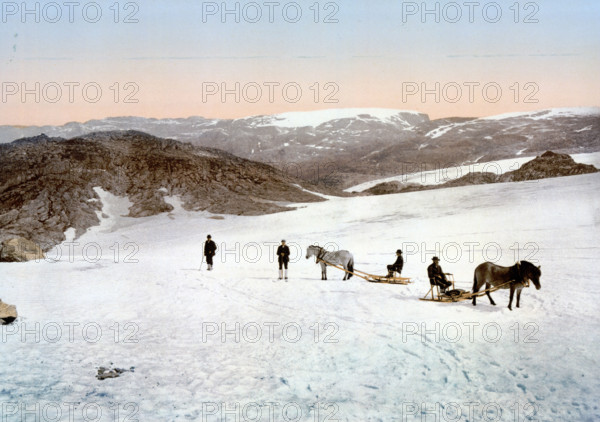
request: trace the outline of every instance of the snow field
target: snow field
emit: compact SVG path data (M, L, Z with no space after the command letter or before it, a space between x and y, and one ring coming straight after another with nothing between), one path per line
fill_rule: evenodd
M99 190L108 218L76 241L81 245L62 245L60 261L1 265L2 300L17 305L20 317L12 326L0 327L2 353L0 401L6 420L22 420L22 409L15 411L11 404L61 403L64 420L68 420L66 403L77 403L74 420L95 420L81 413L86 405L102 409L101 420L116 420L114 411L119 408L119 421L130 415L142 421L189 420L300 420L386 421L419 420L482 420L523 421L528 415L542 421L599 419L597 397L600 390L597 355L600 288L597 283L600 215L599 175L593 174L532 182L488 185L372 197L334 198L284 213L255 217L225 216L221 221L206 213L189 213L177 207L173 213L138 219L124 218L128 203ZM458 288L471 289L473 269L487 257L507 266L524 257L542 267L541 290L524 289L520 308L507 309L508 291L494 292L495 308L483 297L474 308L470 302L443 304L418 301L430 287L425 272L433 254L440 256L443 269L455 274ZM320 281L320 268L304 256L307 245L317 242L352 251L356 268L382 275L399 247L405 251L405 274L414 278L410 286L378 285L354 278L344 282L340 270L328 269L329 281ZM293 249L289 283L278 281L273 247L284 237ZM199 271L202 243L209 232L219 247L213 272ZM94 377L98 366L135 367L118 378L99 381Z

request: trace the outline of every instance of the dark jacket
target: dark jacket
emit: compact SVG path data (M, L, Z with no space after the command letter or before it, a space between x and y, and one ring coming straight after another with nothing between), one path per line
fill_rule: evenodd
M399 255L394 263L393 265L392 263L392 268L396 270L394 271L400 272L402 271L403 265L404 263L402 255Z
M214 241L213 240L209 240L205 242L204 251L204 255L207 256L214 256L217 249L217 247Z
M427 268L428 276L431 279L441 279L445 281L446 281L446 277L440 265L435 265L437 264L433 263Z
M288 246L286 245L280 245L277 250L278 261L279 260L285 262L289 261L290 250Z

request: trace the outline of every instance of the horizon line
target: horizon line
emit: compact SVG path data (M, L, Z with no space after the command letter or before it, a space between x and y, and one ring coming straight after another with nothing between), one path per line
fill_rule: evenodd
M277 116L282 115L325 112L335 110L379 110L394 111L398 113L408 113L419 114L427 116L431 121L456 118L467 119L483 119L502 116L514 115L515 117L520 114L533 114L545 111L556 110L585 109L596 109L600 115L600 105L595 106L565 106L544 108L527 111L511 111L488 115L476 116L463 116L455 115L433 118L431 118L429 113L416 110L402 109L398 109L386 107L337 107L308 110L286 111L278 113L246 115L238 117L227 118L221 117L208 117L196 114L183 117L152 117L140 115L116 115L93 118L81 121L75 120L70 120L63 123L57 124L48 123L44 124L34 124L28 125L4 123L0 124L0 127L6 127L23 128L53 126L65 126L69 124L85 124L94 121L99 121L111 119L136 118L151 120L185 120L193 118L201 118L207 120L215 120L230 121L241 120L259 117Z

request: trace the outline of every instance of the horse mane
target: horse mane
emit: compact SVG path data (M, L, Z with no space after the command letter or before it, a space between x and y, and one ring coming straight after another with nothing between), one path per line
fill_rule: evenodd
M311 248L315 248L319 251L317 252L320 253L324 250L324 248L316 244L310 245Z
M520 261L520 263L523 268L520 272L526 271L530 271L534 273L535 275L540 276L541 274L541 269L536 266L528 261Z
M317 250L317 255L315 256L316 262L317 262L324 257L324 256L327 251L322 247L316 244L310 245L311 248L316 248Z

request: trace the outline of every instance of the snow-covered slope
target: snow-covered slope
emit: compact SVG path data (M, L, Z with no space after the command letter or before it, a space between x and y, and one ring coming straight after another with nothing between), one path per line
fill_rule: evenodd
M0 264L2 300L17 305L20 317L13 326L3 327L0 402L19 406L3 408L9 420L24 420L19 405L58 404L66 421L69 408L61 403L77 403L75 420L81 420L85 404L102 410L102 421L114 421L116 408L122 421L127 415L142 421L204 420L396 421L448 420L557 421L590 421L600 419L598 359L600 286L595 281L599 272L600 176L595 174L519 183L487 185L374 197L335 198L286 213L256 217L226 217L221 221L206 213L190 214L177 207L174 213L138 219L120 217L122 205L102 191L109 219L70 245L61 244L62 257L55 263ZM458 288L470 289L475 266L487 259L507 266L522 258L542 266L541 290L525 289L519 309L507 310L508 291L494 292L495 308L483 297L475 308L468 302L440 304L419 301L429 288L425 270L434 254L441 257L444 270L455 274ZM408 286L376 285L355 278L343 283L341 271L329 269L329 281L321 281L319 267L304 258L306 247L315 242L351 250L357 269L382 274L398 248L405 250L405 273L416 281ZM273 249L283 237L291 244L290 282L278 282ZM219 246L214 272L199 271L202 243L209 232ZM99 365L134 369L118 378L99 381L94 376Z

